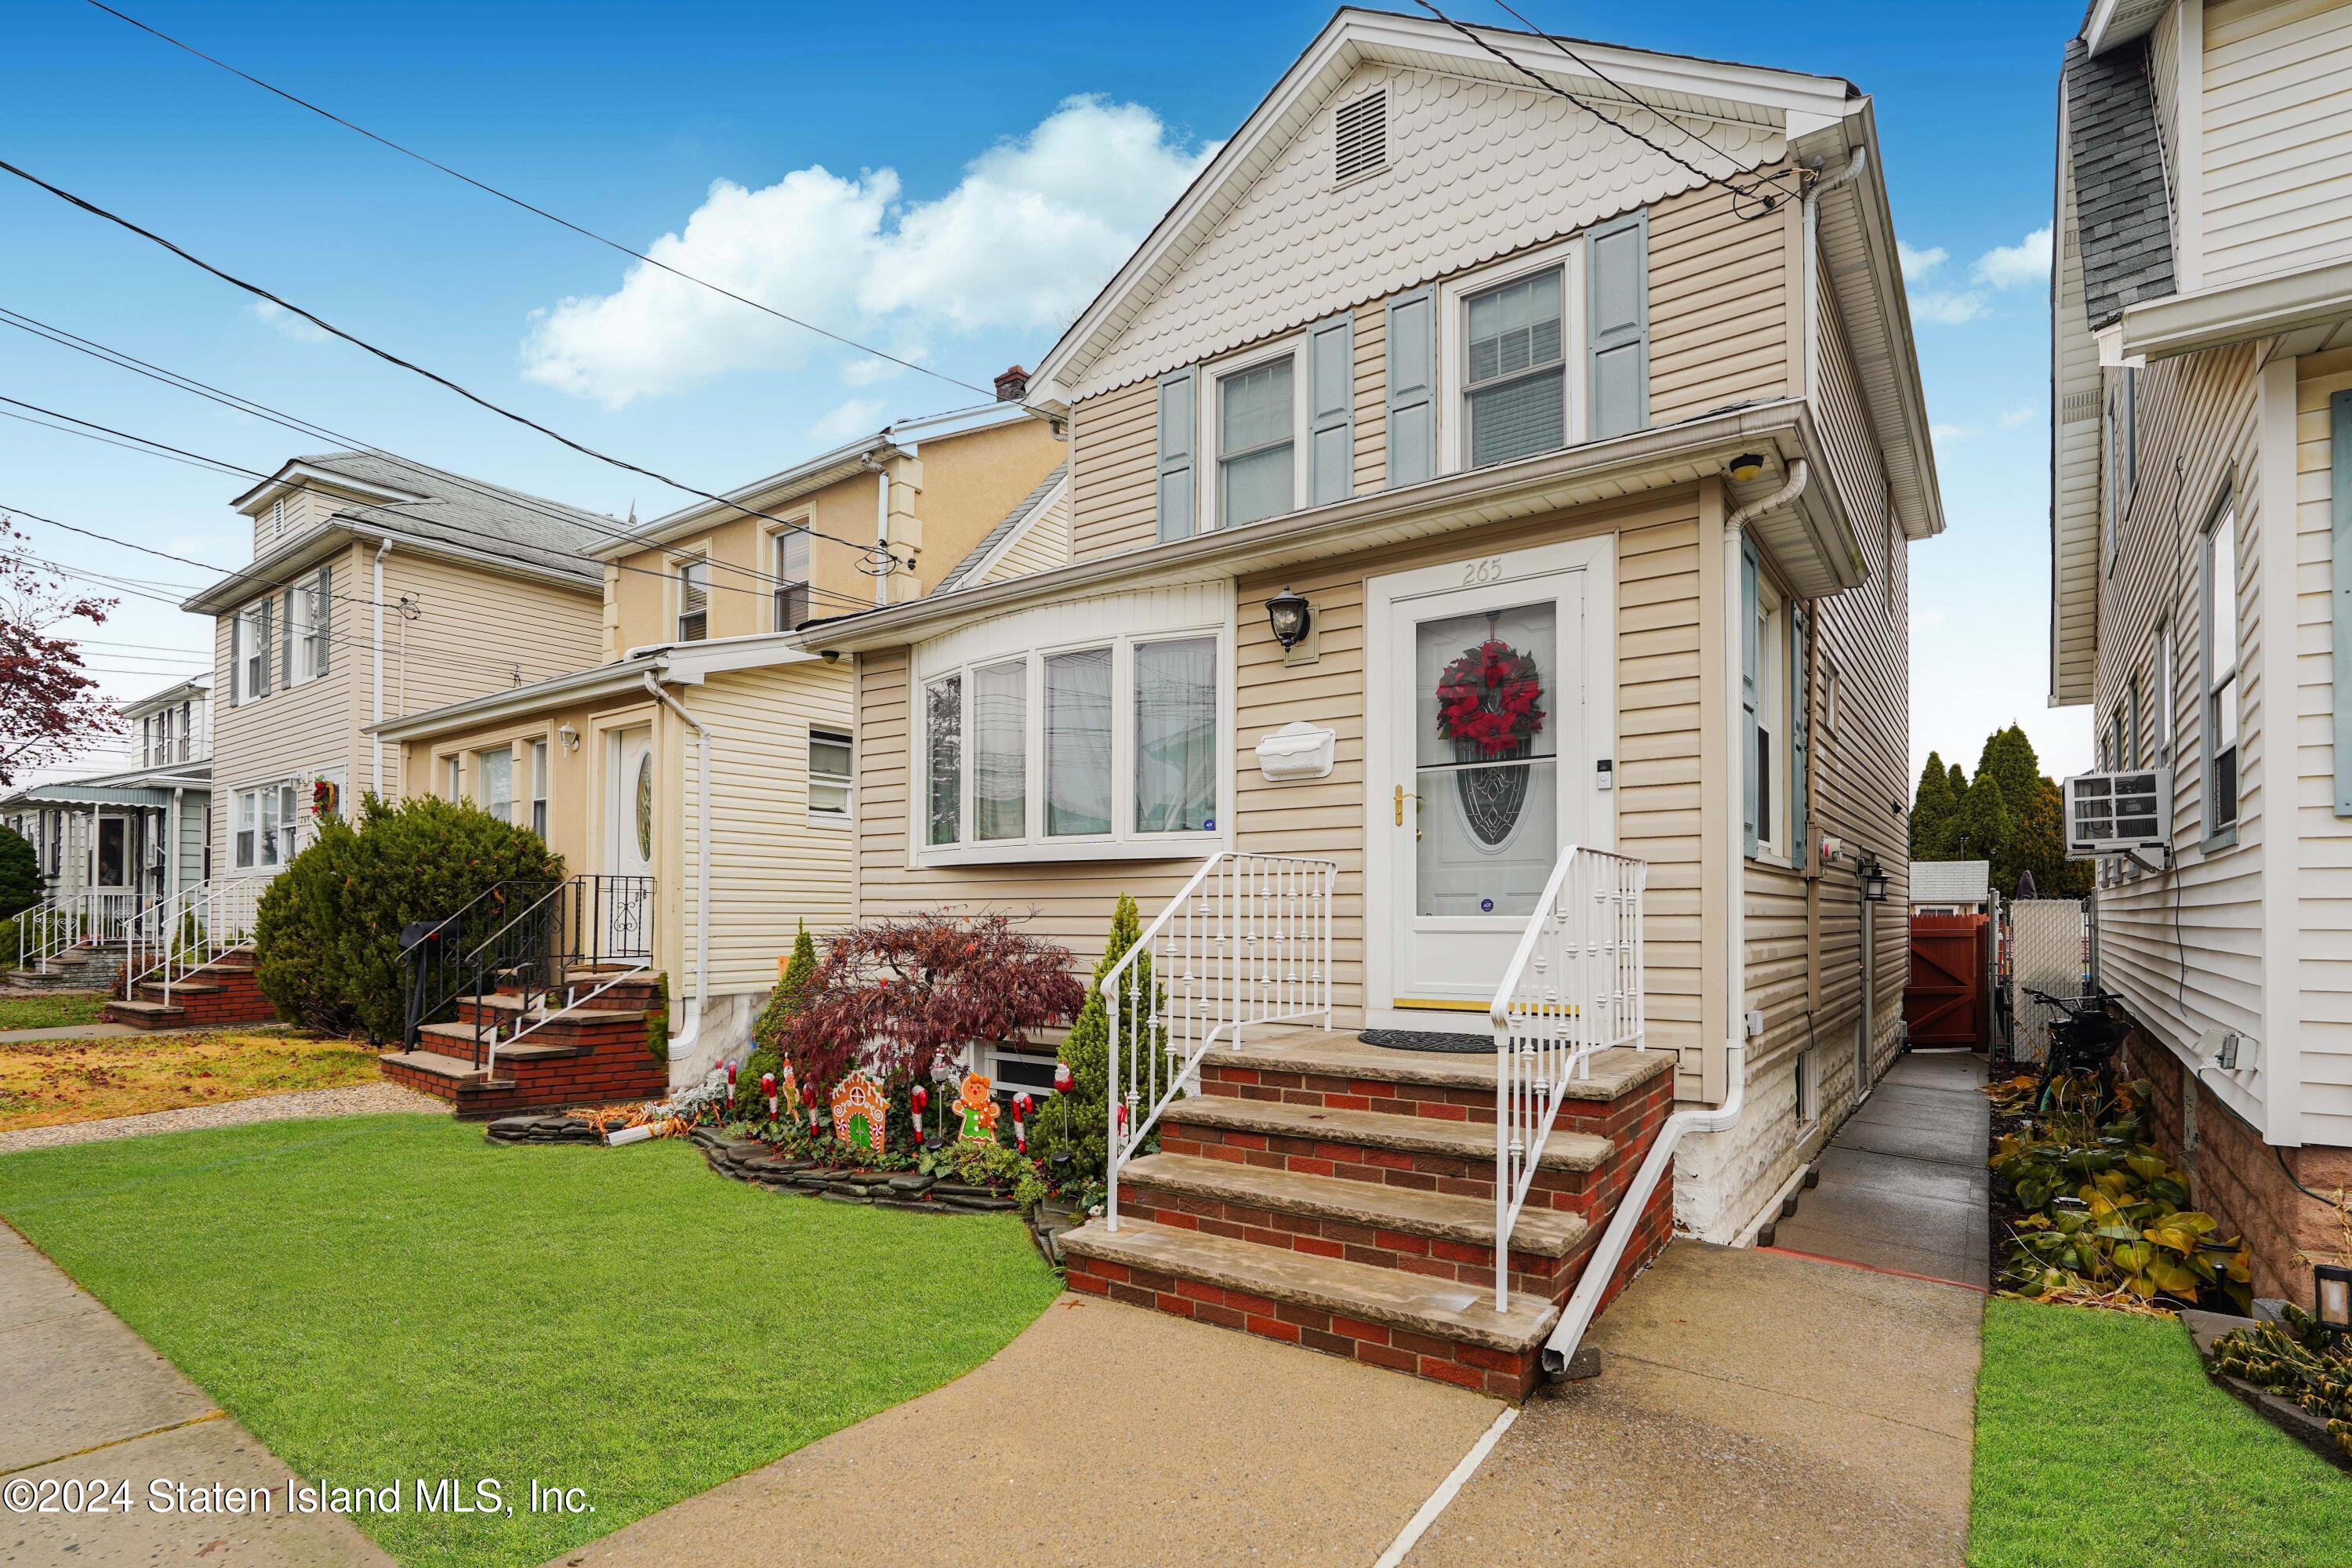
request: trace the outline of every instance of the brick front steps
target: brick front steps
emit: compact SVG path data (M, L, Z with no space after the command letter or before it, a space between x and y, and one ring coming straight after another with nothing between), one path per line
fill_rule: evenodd
M388 1053L379 1059L384 1079L449 1101L460 1119L487 1119L522 1111L657 1098L668 1093L668 1062L649 1048L650 1032L663 1010L658 975L646 975L622 982L590 1000L541 1016L547 1020L516 1043L498 1045L492 1077L475 1064L490 1054L478 1037L492 1025L503 1035L524 1007L520 996L507 993L459 1004L457 1022L424 1026L415 1050ZM581 991L598 984L601 976L584 971L572 977Z
M1060 1238L1073 1289L1473 1388L1509 1400L1524 1399L1538 1379L1540 1348L1638 1164L1671 1109L1673 1053L1616 1050L1595 1057L1591 1079L1571 1085L1510 1238L1510 1307L1495 1311L1494 1064L1492 1057L1422 1055L1368 1047L1348 1034L1272 1030L1239 1051L1213 1051L1202 1065L1201 1095L1172 1104L1161 1118L1160 1152L1134 1160L1121 1172L1119 1230L1096 1221ZM1611 1296L1661 1250L1671 1230L1671 1178L1661 1184L1611 1286Z
M225 1026L278 1022L277 1012L258 987L252 948L231 949L173 984L167 992L162 982L139 982L131 997L109 1002L102 1012L106 1020L142 1029L173 1029Z

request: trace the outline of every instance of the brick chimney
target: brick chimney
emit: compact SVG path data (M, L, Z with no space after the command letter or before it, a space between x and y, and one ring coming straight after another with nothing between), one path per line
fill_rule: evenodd
M1028 372L1017 363L998 375L994 381L996 399L1002 402L1019 402L1025 397L1028 383Z

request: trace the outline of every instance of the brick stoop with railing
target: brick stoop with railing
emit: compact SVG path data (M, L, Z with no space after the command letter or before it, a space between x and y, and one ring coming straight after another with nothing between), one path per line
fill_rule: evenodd
M1213 857L1103 983L1112 997L1110 1173L1105 1216L1059 1238L1072 1289L1519 1400L1545 1375L1547 1345L1596 1255L1614 1258L1593 1310L1658 1253L1672 1233L1671 1180L1658 1182L1638 1216L1618 1211L1672 1110L1675 1053L1644 1049L1641 925L1643 866L1622 858L1571 848L1564 853L1493 1006L1496 1052L1444 1056L1381 1048L1328 1029L1328 910L1334 867L1245 854Z
M520 1111L661 1097L669 1089L667 1056L656 1053L663 1037L656 1024L665 1015L660 975L641 970L615 982L609 971L581 970L566 977L588 997L573 1005L548 1008L512 989L459 1001L457 1021L419 1026L415 1046L379 1058L383 1078L448 1101L460 1119L481 1119ZM529 1032L491 1050L493 1035L503 1040L529 1022Z
M277 1011L259 988L251 947L231 949L188 969L167 984L156 979L131 982L131 996L108 1001L101 1014L107 1021L151 1030L221 1026L277 1022Z

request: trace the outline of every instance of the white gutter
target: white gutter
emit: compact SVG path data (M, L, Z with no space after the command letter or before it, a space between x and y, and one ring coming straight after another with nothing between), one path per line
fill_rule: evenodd
M393 541L387 536L381 541L373 560L373 651L372 674L373 724L381 727L384 719L383 647L384 560L393 547ZM373 737L373 790L381 800L384 791L383 740L380 733Z
M667 1055L674 1060L687 1057L698 1045L705 1002L709 968L709 924L710 815L709 794L710 745L708 729L664 689L652 672L645 673L644 687L656 700L669 709L696 733L698 749L696 805L698 842L696 898L697 925L693 991L682 1032L668 1040Z
M1729 1036L1726 1043L1726 1092L1721 1104L1675 1111L1664 1122L1611 1218L1540 1354L1547 1377L1565 1376L1651 1199L1670 1166L1679 1142L1688 1134L1726 1132L1738 1124L1744 1110L1747 1043L1744 908L1747 856L1743 834L1735 826L1743 817L1744 768L1727 765L1721 782L1725 793L1726 979ZM1727 515L1723 527L1725 756L1740 759L1746 745L1738 700L1746 629L1741 591L1743 530L1757 516L1796 500L1807 487L1810 467L1801 458L1790 462L1787 480L1780 489Z

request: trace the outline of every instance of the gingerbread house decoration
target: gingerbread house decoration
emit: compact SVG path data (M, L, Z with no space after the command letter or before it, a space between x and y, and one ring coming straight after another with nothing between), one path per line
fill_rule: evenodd
M850 1149L872 1156L880 1156L885 1149L887 1100L879 1088L862 1071L850 1074L833 1091L830 1101L834 1128L840 1142Z

